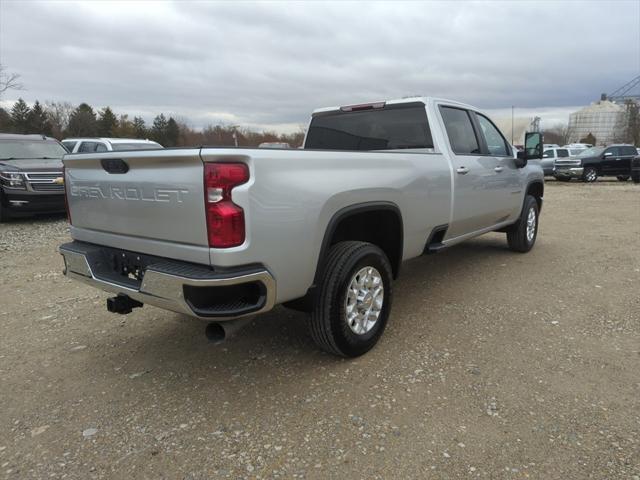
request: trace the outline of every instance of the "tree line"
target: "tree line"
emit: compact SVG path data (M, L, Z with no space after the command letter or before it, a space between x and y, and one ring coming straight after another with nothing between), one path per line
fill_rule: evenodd
M207 145L218 146L239 146L254 147L264 142L284 142L293 147L301 146L304 136L303 130L290 134L281 134L267 131L259 132L251 129L225 125L210 125L201 130L197 130L184 123L162 113L156 115L151 125L147 125L142 117L135 115L132 119L126 114L118 115L108 106L96 111L91 105L84 103L74 106L67 102L58 102L50 101L42 103L36 101L31 107L20 97L9 110L0 107L0 133L41 134L54 137L59 140L71 137L109 137L151 139L166 147Z

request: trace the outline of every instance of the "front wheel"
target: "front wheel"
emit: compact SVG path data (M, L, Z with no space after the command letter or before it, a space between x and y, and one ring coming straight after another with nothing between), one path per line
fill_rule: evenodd
M590 182L588 183L594 182L597 180L598 176L597 170L593 167L585 167L583 173L583 180L586 182Z
M539 221L539 207L537 201L532 195L526 195L521 215L518 220L507 233L507 239L509 248L513 251L525 253L531 250L535 243L537 235Z
M0 196L0 223L6 222L9 218L9 216L7 210L2 203L2 199Z
M392 271L387 257L380 248L370 243L354 241L344 241L331 246L318 287L319 291L314 303L309 322L312 338L321 349L333 354L346 357L356 357L369 351L377 342L384 331L391 308L392 292Z
M618 181L625 182L630 178L629 175L619 175L616 177Z

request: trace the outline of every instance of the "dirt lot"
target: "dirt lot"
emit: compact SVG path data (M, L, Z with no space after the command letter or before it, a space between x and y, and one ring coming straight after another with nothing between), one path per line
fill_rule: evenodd
M388 329L380 344L366 356L347 362L316 351L307 334L304 315L279 308L258 319L238 337L219 347L206 343L203 323L147 306L126 317L108 314L104 306L107 295L65 278L56 246L67 239L66 222L60 218L22 220L0 226L1 286L0 319L0 474L10 478L369 478L555 478L640 479L640 185L601 182L592 185L548 183L537 246L527 256L508 252L503 234L488 235L442 253L408 262L396 286L395 306Z

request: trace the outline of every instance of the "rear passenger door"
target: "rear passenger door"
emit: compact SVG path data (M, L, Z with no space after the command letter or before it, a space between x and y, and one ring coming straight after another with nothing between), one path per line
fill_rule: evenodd
M439 109L448 139L450 153L453 165L454 189L453 209L452 216L445 239L449 239L490 227L496 223L499 215L496 209L496 195L494 189L499 188L496 182L498 173L499 161L495 156L483 154L483 141L479 135L477 123L472 117L472 113L465 109L452 106L440 105Z

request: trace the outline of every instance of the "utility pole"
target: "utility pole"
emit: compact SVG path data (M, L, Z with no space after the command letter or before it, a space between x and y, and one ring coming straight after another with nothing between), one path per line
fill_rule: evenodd
M511 143L513 146L514 142L514 108L513 104L511 108L512 112L511 119L512 120L511 131Z

